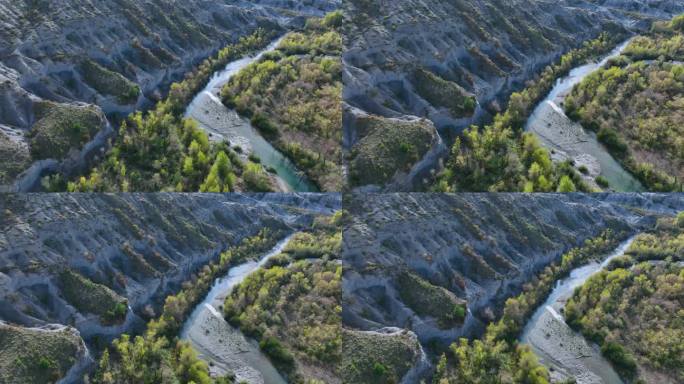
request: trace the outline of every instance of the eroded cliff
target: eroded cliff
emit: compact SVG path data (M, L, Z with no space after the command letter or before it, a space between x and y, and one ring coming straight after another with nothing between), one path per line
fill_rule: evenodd
M3 0L0 4L0 152L5 159L13 159L12 164L0 168L0 190L20 191L38 188L41 175L50 172L74 173L83 170L94 157L99 156L107 141L115 132L107 122L106 115L115 126L119 119L135 110L153 105L166 94L171 83L181 80L197 64L226 45L261 28L283 31L294 25L302 25L306 15L320 15L336 7L337 1L290 2L277 0L245 1L240 0L206 1L146 0L142 1L124 0L109 1L69 0L54 1L34 0L11 1ZM37 155L33 149L34 127L41 122L57 139L72 134L75 138L67 143L62 142L62 152ZM40 106L48 101L67 111L88 105L100 119L98 123L82 119L55 119L46 122L40 112Z

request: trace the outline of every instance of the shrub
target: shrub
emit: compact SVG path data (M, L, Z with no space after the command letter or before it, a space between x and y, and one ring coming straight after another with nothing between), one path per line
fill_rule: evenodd
M327 27L334 28L338 28L342 26L343 18L343 12L339 10L336 10L325 15L325 16L322 21L322 25Z
M462 322L465 318L466 314L466 306L464 305L455 305L453 311L453 316L454 320L458 322Z
M598 186L605 189L609 187L609 181L603 176L597 176L595 180Z
M671 28L675 30L677 30L681 32L684 32L684 14L677 16L671 21Z
M387 367L385 367L382 363L376 362L373 366L373 373L374 375L379 377L383 377L386 375L387 371Z
M270 192L273 190L268 176L261 165L252 162L248 162L243 172L242 177L248 190L256 192Z
M259 113L255 113L251 119L251 124L255 127L265 136L272 137L278 135L278 130L276 126L272 123L268 117L262 113L258 112Z
M270 336L262 339L259 344L261 349L268 355L275 360L280 363L290 366L294 364L294 359L292 355L275 337Z
M630 378L635 375L637 366L634 357L619 344L614 342L604 342L601 347L601 351L604 356L615 365L617 370L622 374Z
M611 128L604 128L599 129L597 136L598 140L607 146L611 150L616 152L620 154L624 154L627 150L627 144L619 137L618 133L615 129Z
M557 191L561 193L565 193L576 192L576 187L572 180L569 176L566 175L561 178Z
M628 268L633 265L635 261L631 256L627 255L622 255L611 260L606 268L608 270L612 270L620 268Z

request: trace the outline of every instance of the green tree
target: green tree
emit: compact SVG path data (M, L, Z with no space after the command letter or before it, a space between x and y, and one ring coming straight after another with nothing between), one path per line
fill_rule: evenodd
M565 193L576 192L576 188L575 185L570 177L566 175L562 176L558 187L557 192Z
M676 225L680 228L684 228L684 211L683 211L679 213L678 214L676 218Z
M683 32L684 32L684 14L677 16L671 21L671 27L676 30Z
M253 162L248 162L243 173L243 179L249 190L259 192L267 192L272 191L270 181L268 176L261 165Z
M182 383L211 384L212 381L208 373L208 367L203 361L199 360L195 351L190 345L184 342L179 342L177 346L178 360L176 371L176 375Z
M216 193L221 192L230 192L234 189L235 176L232 170L232 164L225 152L221 151L217 154L214 164L213 164L207 177L204 182L200 187L200 192L212 192Z

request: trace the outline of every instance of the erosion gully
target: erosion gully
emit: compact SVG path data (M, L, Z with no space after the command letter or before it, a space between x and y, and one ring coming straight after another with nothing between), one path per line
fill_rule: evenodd
M558 281L547 299L535 312L526 325L520 338L521 342L530 346L533 351L539 358L541 363L550 368L552 375L558 378L574 377L578 384L622 384L623 382L607 360L603 358L598 347L568 326L562 314L562 309L567 301L572 295L575 289L583 284L593 275L605 268L611 260L624 254L634 240L633 236L621 244L601 262L595 261L572 270L567 278Z
M265 140L247 118L241 116L234 110L230 109L223 104L220 98L221 89L234 76L245 67L260 60L264 54L275 49L282 40L284 36L269 44L266 48L251 56L247 56L235 61L231 62L223 69L214 73L206 87L196 95L185 111L185 116L192 118L198 122L200 127L206 131L212 141L228 141L233 145L241 147L244 153L257 155L265 167L275 169L280 189L287 192L317 192L318 188L286 157Z
M573 159L576 165L586 165L592 178L601 175L607 179L611 189L620 192L639 192L644 190L643 186L613 158L606 148L598 141L595 133L584 129L581 125L567 117L563 107L564 101L573 88L589 75L600 69L611 59L621 54L631 41L631 38L618 46L599 61L590 63L574 68L567 76L557 79L556 84L546 98L539 103L528 120L525 129L535 133L540 139L543 145L554 152L554 157L562 159L569 158Z
M229 372L233 372L236 376L236 382L246 382L250 384L286 384L285 380L272 364L266 355L262 353L256 340L246 336L237 328L229 324L222 315L223 302L230 292L248 276L266 263L269 259L280 254L293 235L290 235L281 241L258 261L248 261L231 268L226 275L217 279L203 301L198 304L184 324L180 334L181 339L189 341L197 351L201 359L207 362L213 375L224 375Z

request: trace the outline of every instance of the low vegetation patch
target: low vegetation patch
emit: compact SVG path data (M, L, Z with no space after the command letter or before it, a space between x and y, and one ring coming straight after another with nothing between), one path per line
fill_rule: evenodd
M86 82L92 87L100 93L107 95L111 95L116 97L119 103L124 104L131 104L136 102L140 93L140 87L120 74L106 68L91 60L84 60L81 65L81 72Z
M648 233L640 234L631 245L625 254L637 261L658 260L670 259L673 261L684 261L684 211L675 218L664 218L659 220L655 231Z
M357 123L359 129L368 133L354 146L350 154L350 182L352 186L375 185L382 185L391 181L398 172L409 172L414 165L430 150L436 131L433 125L426 120L403 121L388 119L377 116L360 117Z
M47 101L36 103L35 109L36 119L29 136L31 154L34 160L51 159L63 159L71 149L79 150L88 142L92 140L102 127L104 117L98 111L94 106L82 106L63 104Z
M296 234L284 248L283 253L289 255L293 260L308 259L319 259L330 260L338 258L341 252L342 232L336 231L341 219L341 214L337 214L330 218L334 226L329 228L329 224L320 224L317 229L311 232L300 232Z
M463 323L465 319L467 307L465 301L457 297L451 292L444 288L432 284L426 280L415 274L406 271L399 274L397 278L397 285L399 294L403 302L416 313L421 316L429 316L437 319L440 328L446 329L451 328Z
M69 269L67 269L59 274L59 280L63 295L69 303L81 311L98 315L104 322L109 323L120 322L125 319L127 311L127 300L117 294L109 288L103 285L95 283L89 279Z
M385 384L398 383L401 379L418 360L420 351L420 345L415 337L411 337L408 333L385 335L368 332L361 332L345 329L341 332L343 338L342 347L342 362L340 368L343 383L356 384Z
M68 330L50 332L40 330L23 328L0 323L0 381L7 384L46 383L54 383L61 379L76 362L81 345L81 339Z
M454 82L446 80L433 73L421 68L414 71L414 85L419 95L432 104L443 107L448 108L452 115L457 118L470 116L474 113L477 102L475 96L467 92L460 86Z
M31 163L31 158L30 153L27 147L16 142L11 139L4 133L0 131L0 156L3 160L0 166L0 184L9 184L15 180L18 175L29 167Z

